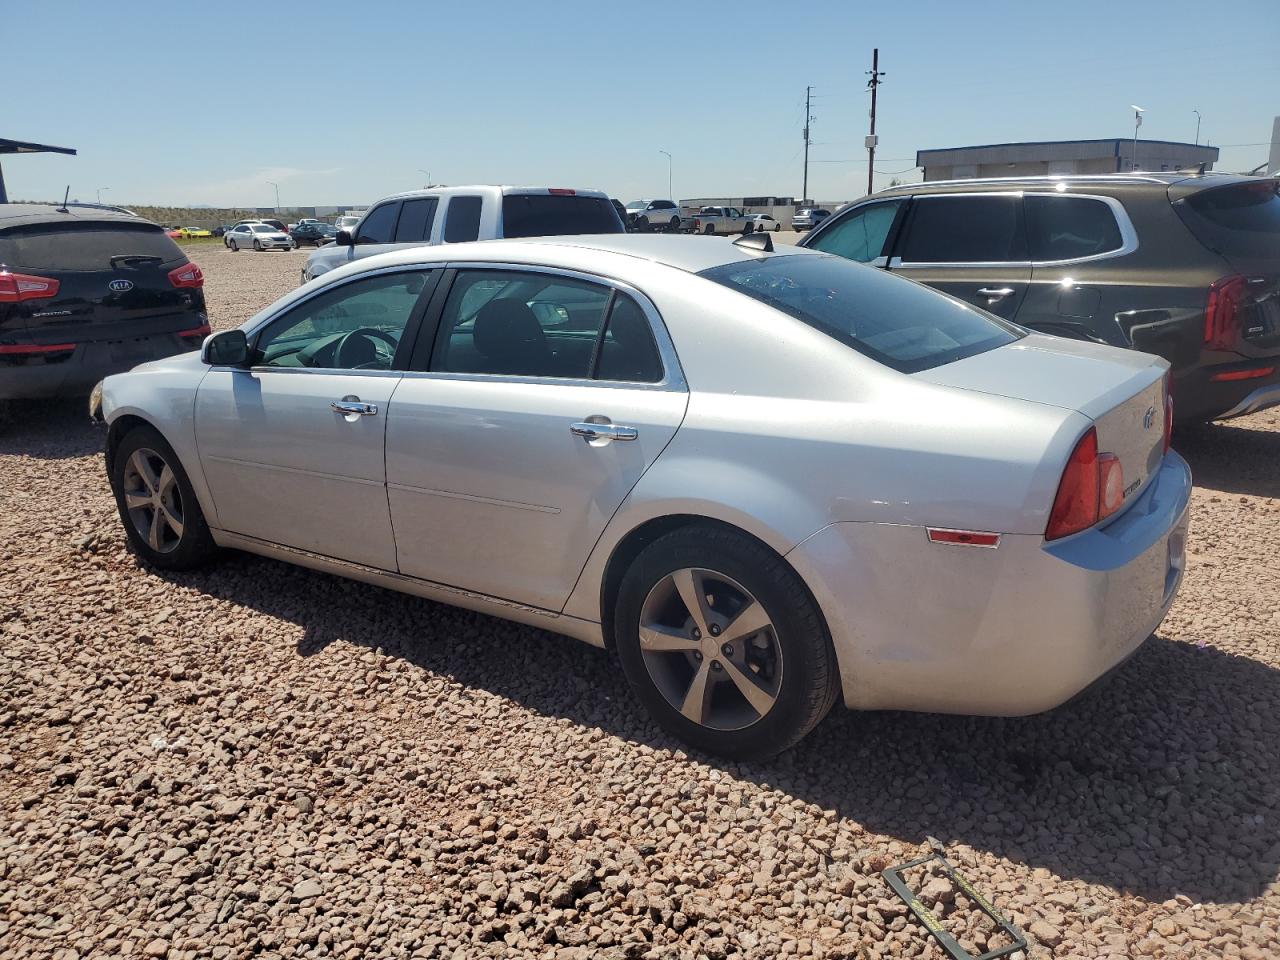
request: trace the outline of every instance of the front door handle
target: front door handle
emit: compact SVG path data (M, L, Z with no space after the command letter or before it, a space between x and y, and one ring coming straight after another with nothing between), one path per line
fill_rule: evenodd
M570 430L573 435L583 437L587 442L613 440L624 441L632 441L638 439L638 430L634 427L615 425L607 422L577 422L570 425Z
M994 288L984 287L977 290L978 295L987 298L991 303L1008 297L1015 292L1013 288L1007 287Z
M351 421L360 416L375 416L378 412L377 404L361 402L358 397L348 396L340 400L331 402L331 410L344 416L347 420Z

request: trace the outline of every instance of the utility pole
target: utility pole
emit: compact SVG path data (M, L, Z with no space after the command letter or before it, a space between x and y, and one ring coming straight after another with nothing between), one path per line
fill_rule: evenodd
M874 159L877 142L876 129L877 91L884 73L878 70L878 48L874 48L872 69L869 73L870 77L867 85L871 92L870 123L870 133L866 140L866 144L869 154L867 191L870 195L873 191Z
M279 196L278 183L271 181L267 181L267 183L275 188L275 196L276 200L275 211L278 214L280 210L280 201Z
M809 201L807 188L810 138L810 123L813 118L810 111L811 86L806 86L805 120L803 130L804 144L804 167L802 194L801 203Z
M1195 144L1198 146L1201 121L1201 112L1197 109L1193 109L1193 113L1197 116L1196 127Z
M1138 170L1137 160L1138 138L1139 129L1142 123L1142 115L1145 111L1142 107L1130 104L1134 112L1134 116L1135 120L1133 142L1133 152L1131 160L1131 172Z
M672 182L673 159L671 153L665 150L659 149L658 152L665 155L668 160L669 171L668 184L667 199L674 201Z

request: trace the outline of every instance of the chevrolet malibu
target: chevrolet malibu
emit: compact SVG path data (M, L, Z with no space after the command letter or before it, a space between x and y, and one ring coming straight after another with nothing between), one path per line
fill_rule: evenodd
M663 728L704 750L736 757L765 757L798 742L839 698L847 707L1017 716L1055 708L1129 657L1163 620L1181 580L1191 474L1169 443L1168 363L1146 354L1034 334L918 284L834 256L793 248L775 250L767 233L735 240L621 235L415 247L350 263L291 293L235 329L210 336L199 353L153 362L105 380L93 403L108 425L106 467L128 539L144 562L166 570L196 567L221 547L244 550L552 630L612 650L635 695Z

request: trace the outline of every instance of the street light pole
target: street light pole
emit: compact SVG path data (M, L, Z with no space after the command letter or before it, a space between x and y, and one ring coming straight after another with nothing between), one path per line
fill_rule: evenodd
M109 190L109 187L98 187L97 190L97 202L101 205L101 192L105 190Z
M275 212L279 215L280 209L280 204L278 183L271 181L267 181L267 183L275 188L275 195L276 199L275 208Z
M423 190L429 188L431 184L431 175L429 171L418 167L418 172L425 174L426 179Z
M1133 141L1133 151L1131 161L1131 172L1137 171L1137 156L1138 134L1139 128L1142 123L1142 116L1144 108L1131 104L1130 106L1134 110L1135 121Z
M1196 109L1192 109L1197 118L1196 127L1195 143L1198 147L1199 136L1201 123L1201 113Z
M665 150L659 149L659 153L663 154L667 157L669 166L668 199L674 201L674 197L672 185L672 173L673 163L672 154Z

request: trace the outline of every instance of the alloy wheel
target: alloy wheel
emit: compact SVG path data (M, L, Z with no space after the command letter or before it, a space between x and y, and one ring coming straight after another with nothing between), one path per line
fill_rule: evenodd
M157 553L170 553L180 545L184 528L184 515L182 497L175 473L160 454L149 448L139 448L128 458L121 480L126 509L137 533Z
M758 722L774 707L782 687L783 657L776 631L764 606L736 580L706 568L682 568L667 575L650 590L642 606L639 625L640 653L651 680L670 705L693 723L716 730L739 730Z

